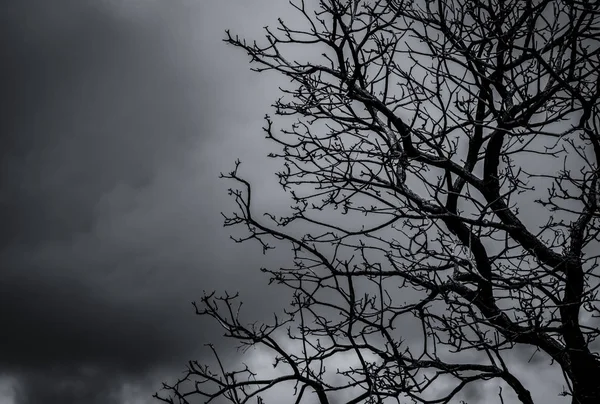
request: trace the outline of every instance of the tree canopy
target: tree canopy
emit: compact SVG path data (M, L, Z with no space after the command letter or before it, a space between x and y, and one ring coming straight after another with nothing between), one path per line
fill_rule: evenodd
M281 150L269 156L283 162L276 178L293 200L289 215L257 214L261 207L252 205L252 188L237 165L225 177L237 184L229 191L239 209L225 216L225 226L242 226L247 234L236 241L257 241L265 251L288 243L295 256L288 267L264 269L273 283L290 289L290 306L270 324L244 323L235 296L206 293L196 307L198 314L214 318L226 335L247 348L259 346L271 353L278 374L265 376L245 365L230 370L220 361L215 369L192 360L180 382L165 385L157 397L168 403L219 402L263 402L266 392L287 385L275 403L447 403L469 401L467 392L485 383L497 383L497 394L482 401L535 403L534 388L514 371L515 352L529 352L562 371L565 398L574 404L600 404L600 384L598 276L600 216L600 2L556 0L291 0L298 18L266 28L266 38L254 43L227 32L226 42L247 52L256 72L275 71L291 80L274 104L274 117L266 116L264 133ZM335 369L335 357L353 356L355 367Z

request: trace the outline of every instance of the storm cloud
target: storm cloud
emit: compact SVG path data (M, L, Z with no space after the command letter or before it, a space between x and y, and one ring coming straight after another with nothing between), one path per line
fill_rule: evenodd
M146 402L167 374L177 374L186 361L195 355L200 345L220 333L194 317L191 303L206 289L243 290L251 312L259 313L266 304L255 290L266 281L253 271L264 262L259 249L230 243L218 212L227 209L226 184L218 181L219 172L231 169L236 157L249 159L266 154L254 146L251 137L260 130L262 115L270 100L263 92L265 83L247 70L246 57L221 43L226 25L243 31L262 26L255 17L251 27L242 16L253 14L242 4L217 5L199 1L167 1L27 0L4 5L0 26L1 149L0 268L0 376L11 384L4 394L18 403L122 403L128 394ZM245 256L242 269L236 256Z

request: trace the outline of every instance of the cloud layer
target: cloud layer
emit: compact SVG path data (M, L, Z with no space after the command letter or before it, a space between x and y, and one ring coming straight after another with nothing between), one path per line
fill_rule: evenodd
M251 311L259 313L265 304L257 290L263 282L253 271L263 260L258 249L233 245L221 225L220 210L227 210L226 185L216 179L220 171L230 169L235 158L265 154L253 142L269 98L261 93L261 80L252 81L244 57L221 43L226 22L249 31L243 16L251 15L250 9L237 16L234 4L210 7L198 1L136 1L27 0L11 4L0 23L2 135L0 146L2 152L0 228L0 315L3 331L0 336L0 373L11 377L17 403L122 403L124 385L143 386L150 395L160 379L147 380L150 374L176 374L206 339L215 339L217 332L194 317L190 302L199 297L202 289L244 289Z

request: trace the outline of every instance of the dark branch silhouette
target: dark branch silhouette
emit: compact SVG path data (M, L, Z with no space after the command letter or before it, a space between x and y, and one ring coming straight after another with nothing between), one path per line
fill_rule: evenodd
M275 71L292 80L273 107L284 126L276 129L273 118L266 116L265 137L279 145L281 152L269 155L284 163L277 179L293 200L289 216L255 215L251 184L239 174L239 164L225 177L238 183L230 192L239 209L225 218L225 226L243 226L248 234L237 241L256 240L265 251L283 243L291 245L295 257L289 268L264 269L274 283L290 289L291 306L271 324L245 324L239 317L237 296L205 294L196 310L199 315L213 317L224 329L225 335L246 347L261 346L271 352L280 377L265 377L247 366L228 371L213 347L218 369L190 361L185 377L156 396L166 403L219 402L263 402L264 393L282 386L287 395L276 402L315 403L458 402L466 387L494 380L502 387L498 399L504 403L504 395L525 404L535 403L527 385L512 372L506 354L525 346L540 352L563 371L565 392L574 404L600 404L600 360L595 342L599 332L598 270L600 218L600 1L444 0L292 0L298 18L266 30L266 43L249 42L227 32L227 42L247 52L256 72ZM358 366L336 371L335 358L352 356ZM409 325L413 336L419 330L420 341L404 340Z

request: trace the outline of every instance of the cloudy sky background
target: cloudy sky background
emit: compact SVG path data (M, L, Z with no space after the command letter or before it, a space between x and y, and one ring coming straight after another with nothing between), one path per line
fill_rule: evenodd
M202 356L201 344L210 341L219 342L220 331L194 317L190 302L198 298L203 290L241 290L247 312L255 319L271 315L272 309L289 300L279 289L265 288L266 280L255 270L266 262L256 245L237 245L229 241L219 213L234 208L225 194L229 183L217 179L219 172L231 170L235 158L242 158L245 175L257 185L257 204L268 210L277 206L278 194L272 163L263 158L269 150L260 130L281 78L249 72L245 54L221 42L226 27L247 37L261 38L261 27L292 13L285 0L5 0L0 17L1 159L0 222L0 404L138 404L155 402L148 397L160 387L160 381L178 375L188 359ZM529 377L541 402L558 403L559 375L547 366L534 373L525 366L520 370ZM267 370L271 362L257 350L251 362ZM273 263L285 255L269 257Z
M250 310L258 314L277 300L256 289L265 283L254 271L264 261L258 248L230 243L219 212L229 208L225 182L217 180L220 171L229 171L239 156L255 180L267 184L263 177L271 172L260 159L266 152L259 131L276 83L248 72L246 55L220 42L227 26L243 34L255 34L282 10L271 1L134 0L26 0L3 3L0 25L2 169L1 173L0 284L0 396L1 403L122 403L122 394L147 398L166 374L178 374L200 344L221 335L194 318L190 302L199 297L202 289L242 289Z

